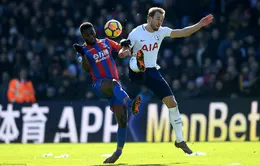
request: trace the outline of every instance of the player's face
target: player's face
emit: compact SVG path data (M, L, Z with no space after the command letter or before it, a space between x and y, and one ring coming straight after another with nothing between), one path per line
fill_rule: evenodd
M96 43L96 33L93 27L89 27L91 28L83 29L82 33L82 37L86 42L87 44L91 45Z
M157 11L153 17L151 17L150 21L150 25L153 30L156 31L159 29L162 24L164 19L164 15L158 12Z

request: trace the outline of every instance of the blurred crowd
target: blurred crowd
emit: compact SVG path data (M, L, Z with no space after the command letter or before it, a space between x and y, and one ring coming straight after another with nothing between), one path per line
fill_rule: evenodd
M78 26L85 21L93 22L99 39L106 37L103 28L104 24L110 19L118 19L124 27L122 35L116 41L126 37L131 30L137 26L146 22L147 10L153 6L163 7L166 11L164 25L173 28L182 28L197 22L208 13L212 13L215 19L214 23L189 37L181 39L165 39L159 53L158 63L161 67L161 71L177 98L219 98L260 97L260 28L260 0L228 0L224 1L214 0L112 0L89 0L85 1L79 0L54 0L50 1L38 0L2 0L0 7L0 79L0 101L6 100L8 86L11 79L19 77L21 70L26 73L34 88L37 101L44 100L74 100L97 99L91 89L91 78L89 74L83 72L75 57L75 52L72 47L72 43L82 43ZM144 95L152 96L151 92L144 87L139 87L128 82L128 59L122 59L116 58L118 69L123 86L132 97L141 92Z

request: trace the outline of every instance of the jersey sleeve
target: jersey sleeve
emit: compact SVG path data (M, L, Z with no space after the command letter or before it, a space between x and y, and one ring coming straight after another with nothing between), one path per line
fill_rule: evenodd
M120 48L121 48L120 44L119 44L116 42L112 40L107 38L107 40L108 40L111 47L111 50L114 51L119 52Z
M135 31L131 31L133 32L130 32L128 36L128 40L130 40L130 48L133 48L135 44L136 40L135 35Z
M170 37L170 35L172 31L172 29L168 27L162 27L163 38L164 37Z

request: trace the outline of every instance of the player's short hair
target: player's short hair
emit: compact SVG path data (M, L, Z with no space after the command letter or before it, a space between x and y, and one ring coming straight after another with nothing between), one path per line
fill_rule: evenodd
M163 15L165 15L165 10L159 7L153 7L149 9L147 17L148 16L149 17L153 17L154 16L156 12L158 12Z
M83 22L80 26L80 32L82 33L84 29L87 29L94 26L89 22Z

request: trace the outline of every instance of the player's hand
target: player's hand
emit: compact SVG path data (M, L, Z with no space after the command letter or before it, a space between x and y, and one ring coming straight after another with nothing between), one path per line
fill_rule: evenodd
M82 46L76 43L72 45L74 46L73 47L77 53L81 54L83 56L85 53Z
M121 48L118 54L118 55L120 58L124 58L128 56L131 56L131 52L129 48L128 47L124 47L122 48Z
M125 49L122 53L123 57L131 56L131 52L128 48L126 51Z
M213 22L214 17L212 16L214 15L210 14L206 16L201 19L200 22L199 22L202 27L206 26Z
M130 47L131 43L131 41L126 39L122 39L120 42L120 46L123 47Z

